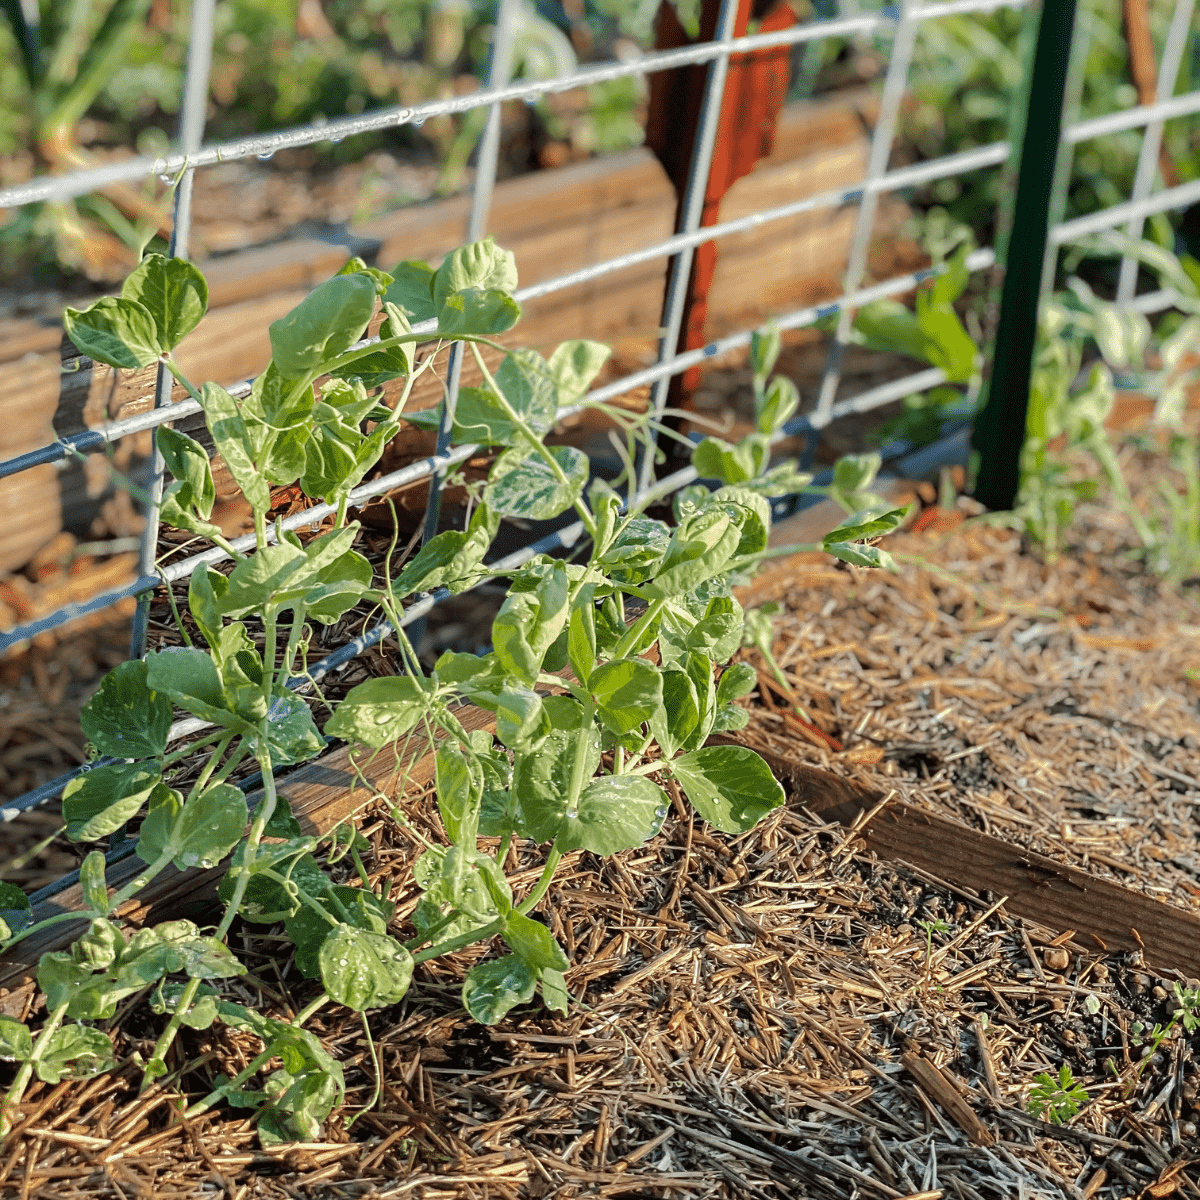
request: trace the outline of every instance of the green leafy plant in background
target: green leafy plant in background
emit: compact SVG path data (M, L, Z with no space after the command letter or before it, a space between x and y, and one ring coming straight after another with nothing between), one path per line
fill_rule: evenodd
M12 136L21 131L41 171L61 172L97 166L95 158L79 144L79 124L104 90L121 71L150 6L150 0L72 0L67 4L50 0L2 0L0 11L7 20L12 59L0 69L5 78L0 88L11 107ZM49 233L59 262L97 281L122 276L137 263L141 250L155 234L170 227L152 182L148 194L127 185L114 185L78 200L47 203L32 219L36 228Z
M244 397L185 377L174 352L206 311L204 276L186 261L148 255L117 295L66 313L65 328L80 350L118 369L163 362L201 406L215 447L255 513L255 549L239 553L210 521L215 493L208 455L197 441L164 425L157 439L172 479L162 498L163 520L224 547L232 561L227 573L202 564L190 578L183 643L114 668L82 711L82 726L96 753L120 760L75 777L62 793L67 836L90 844L135 821L140 874L110 889L102 849L88 852L79 875L86 911L36 920L21 889L0 884L4 948L61 921L86 919L87 931L66 950L43 955L36 974L48 1008L40 1031L0 1019L0 1055L19 1064L3 1107L7 1124L29 1081L90 1074L113 1061L102 1023L137 994L163 1019L142 1064L146 1083L163 1077L178 1032L222 1023L258 1036L263 1051L185 1111L191 1117L222 1101L256 1109L262 1141L311 1140L345 1093L341 1067L303 1025L322 1003L361 1013L399 1002L421 962L499 938L506 952L471 966L461 1000L476 1020L490 1024L538 994L549 1009L566 1012L568 958L547 925L535 917L563 855L580 849L602 857L643 844L661 828L670 780L715 829L743 833L783 802L784 792L762 759L745 746L706 744L710 735L745 721L736 702L755 686L749 665L726 666L743 641L743 615L730 583L768 554L769 505L759 490L732 484L675 498L676 525L646 516L655 492L628 503L615 488L635 477L590 481L588 457L570 446L546 444L558 407L581 403L609 351L590 341L567 341L549 357L494 342L519 319L514 258L489 240L455 250L439 267L405 261L386 273L353 261L270 327L271 362ZM414 383L454 341L473 353L483 379L459 393L453 440L488 446L497 457L465 529L441 532L381 582L354 546L360 527L346 519L350 496L397 429ZM316 836L294 819L276 785L276 771L318 756L330 737L349 742L354 754L394 753L409 739L436 746L436 794L445 843L428 842L412 873L423 894L404 939L393 930L393 904L372 888L350 825ZM401 627L404 598L442 586L458 592L494 574L485 559L502 517L548 520L573 511L584 525L591 549L573 562L537 557L514 572L485 656L448 652L426 673ZM381 610L393 626L401 672L364 681L337 703L322 730L288 681L303 675L312 628L331 625L360 603ZM222 991L247 970L229 942L237 921L284 928L298 973L319 982L320 994L287 1021L264 1016ZM176 920L131 932L114 915L164 869L225 866L212 927ZM272 487L295 485L337 509L332 527L305 539L268 522ZM880 560L873 542L904 515L897 511L849 521L827 545L837 556L869 566ZM518 897L502 866L515 838L546 847L542 878ZM167 749L177 709L209 725L192 745ZM495 734L465 729L457 712L465 699L495 714ZM636 442L646 442L650 417L599 405ZM232 779L243 764L261 769L262 796L252 808ZM353 860L357 881L337 883L317 855ZM372 388L404 378L395 409L379 404ZM384 316L377 341L359 344L375 314ZM479 351L486 345L504 356L493 370ZM413 333L416 322L436 323L435 333ZM199 771L180 782L185 760ZM431 350L417 366L416 344Z
M1042 1117L1055 1125L1062 1125L1077 1115L1088 1099L1086 1091L1075 1079L1068 1064L1062 1063L1056 1076L1048 1073L1041 1073L1036 1076L1027 1109L1033 1116Z
M1009 139L1011 115L1023 101L1025 41L1029 35L1022 10L999 8L988 14L963 14L920 23L909 76L910 100L902 110L899 140L920 158L934 158ZM1087 119L1130 108L1139 102L1131 80L1121 4L1116 0L1082 0L1076 22L1075 43L1083 61L1077 119ZM1123 202L1130 196L1141 145L1140 132L1130 129L1078 144L1065 194L1065 217L1070 218ZM940 205L971 227L984 245L991 241L1004 184L1000 172L987 169L933 182L917 193L919 206ZM1163 145L1182 183L1197 177L1200 171L1193 118L1167 123ZM1157 54L1161 54L1175 7L1173 0L1148 0L1148 20ZM1193 89L1194 62L1188 53L1178 76L1176 95ZM1155 236L1171 244L1170 221L1154 222Z
M229 0L216 8L208 138L231 138L398 104L415 104L459 94L485 81L496 5L456 0ZM183 87L191 5L154 5L145 0L3 0L0 21L0 157L0 183L16 183L34 174L96 165L96 154L85 142L135 146L144 154L167 152ZM135 265L150 236L169 233L170 221L157 180L142 190L122 184L71 202L29 206L15 212L0 230L7 270L26 269L41 257L96 281L117 282ZM580 55L562 26L581 27L580 48L605 57L616 38L628 38L630 21L642 32L639 5L620 1L602 8L588 3L577 21L551 20L531 2L518 7L512 65L514 78L538 79L572 71ZM581 101L544 97L534 105L540 125L579 155L617 150L641 143L644 81L632 78L594 86ZM324 149L325 161L348 161L373 144L398 144L432 153L441 167L440 192L459 189L487 114L480 108L459 116L440 116L392 134L365 135Z
M1101 479L1131 524L1147 567L1173 584L1200 572L1200 444L1186 417L1187 392L1200 376L1200 265L1187 257L1181 259L1150 242L1135 242L1117 233L1081 245L1079 253L1136 254L1173 292L1177 312L1162 319L1156 332L1145 315L1104 302L1078 277L1070 279L1068 292L1044 306L1035 356L1017 510L1027 532L1051 554L1058 553L1078 501L1095 495ZM1152 492L1135 496L1128 485L1115 445L1104 425L1115 402L1114 371L1126 386L1155 400L1149 429L1164 445L1169 472L1160 475ZM1073 479L1063 449L1082 448L1096 465L1099 478ZM1080 382L1084 352L1093 345L1100 355ZM1152 348L1159 365L1147 365ZM1161 449L1152 437L1146 448Z

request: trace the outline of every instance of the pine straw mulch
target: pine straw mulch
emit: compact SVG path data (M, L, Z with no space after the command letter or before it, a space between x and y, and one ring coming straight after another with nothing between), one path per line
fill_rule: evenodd
M864 858L850 834L789 805L742 838L714 834L675 813L652 844L600 863L583 854L566 863L545 914L575 964L568 981L578 1003L565 1021L531 1007L490 1030L474 1024L457 1006L458 979L482 949L426 966L405 1003L370 1017L382 1080L381 1101L347 1132L344 1121L368 1100L376 1073L358 1022L322 1012L311 1024L347 1067L348 1108L329 1122L325 1142L262 1152L249 1121L228 1110L181 1123L166 1088L138 1099L135 1071L31 1091L22 1124L0 1164L0 1189L19 1197L122 1196L634 1196L994 1197L1075 1195L1076 1181L1112 1180L1087 1195L1126 1196L1164 1179L1183 1181L1190 1096L1199 1080L1182 1039L1145 1071L1125 1102L1118 1081L1102 1081L1079 1043L1108 1041L1116 1068L1131 1079L1126 1031L1136 977L1117 961L1083 963L1066 978L1029 959L1029 940L1052 941L1048 931L1018 927L989 905L915 873ZM1055 1130L1022 1111L1033 1073L1068 1059L1095 1099L1069 1129ZM379 814L363 826L374 846L373 875L398 880L401 921L416 901L408 876L418 839ZM188 1090L198 1093L217 1071L236 1072L255 1049L225 1030L188 1035ZM271 974L264 942L250 939L261 965L243 985L245 1000L284 1014L299 1008L305 984ZM956 1087L993 1129L976 1146L941 1105ZM118 1048L126 1054L148 1049L146 1019L129 1009L116 1019ZM437 833L432 797L424 795L411 808L417 825ZM935 1068L932 1094L916 1084L908 1065L913 1056ZM947 923L928 950L918 919ZM540 865L529 851L516 882L532 884ZM1082 1000L1095 994L1100 1015L1087 1016Z
M183 1122L167 1086L139 1098L133 1063L112 1076L31 1090L20 1131L0 1154L0 1194L16 1196L287 1196L542 1197L546 1196L962 1198L1199 1196L1200 1038L1178 1032L1143 1062L1132 1024L1167 1021L1176 973L1150 971L1135 954L1085 955L1068 948L1069 935L1009 917L997 899L866 854L853 833L792 803L742 837L718 834L674 809L652 843L608 860L571 856L541 910L571 957L572 1015L560 1020L531 1005L491 1029L474 1024L458 1007L458 984L482 948L424 965L403 1004L370 1016L374 1058L357 1020L323 1009L311 1022L345 1066L350 1093L318 1144L262 1151L245 1115L228 1109ZM764 680L745 740L810 762L1192 909L1198 907L1195 760L1200 629L1185 597L1160 590L1133 565L1111 566L1123 532L1102 508L1085 512L1077 549L1050 567L1023 551L1018 535L930 508L919 531L892 539L894 553L934 559L936 572L908 565L895 577L797 560L764 576L754 595L786 598L773 649L800 711ZM365 817L373 881L392 880L400 933L416 900L409 872L419 841L380 810ZM271 966L261 929L243 930L253 967L241 999L282 1016L296 1012L313 986ZM201 1095L218 1072L235 1073L255 1047L225 1030L186 1034L184 1091ZM1062 1129L1026 1113L1034 1077L1065 1062L1088 1091L1089 1104ZM112 1023L119 1053L145 1052L156 1028L132 1006ZM431 795L405 802L417 829L441 836ZM509 862L519 888L533 884L541 858L531 846ZM347 1121L368 1103L379 1074L381 1098L347 1130Z
M568 981L578 1004L564 1021L531 1006L490 1030L473 1024L457 1006L458 981L482 949L424 966L404 1004L370 1016L383 1087L378 1105L344 1128L372 1094L377 1071L358 1022L321 1011L312 1022L345 1065L351 1094L317 1145L263 1151L243 1114L226 1110L181 1123L173 1090L162 1085L139 1099L133 1061L156 1029L131 1005L111 1023L125 1066L113 1076L31 1089L19 1133L0 1152L0 1195L573 1196L1140 1197L1197 1196L1198 1039L1177 1034L1141 1067L1132 1024L1168 1020L1174 976L1151 972L1135 955L1081 956L1056 931L1011 919L992 897L864 854L852 834L792 804L740 839L716 833L673 812L654 842L601 863L584 854L566 863L543 911L575 964ZM754 588L755 601L785 599L773 647L785 684L751 651L762 681L745 741L810 763L1195 911L1200 905L1196 828L1200 624L1189 594L1163 591L1121 553L1128 539L1120 521L1099 505L1084 509L1071 553L1047 566L1011 531L968 520L966 501L952 514L932 507L888 545L905 565L898 576L851 571L814 556L768 570ZM417 842L380 811L366 817L374 880L392 879L399 933L415 901L409 871ZM186 1034L183 1091L201 1095L217 1072L236 1072L255 1049L227 1031ZM1065 1062L1088 1091L1089 1104L1065 1129L1026 1114L1034 1075ZM241 999L281 1016L297 1011L313 986L270 965L261 929L243 931L260 958ZM30 674L35 692L74 688L71 664ZM410 802L415 823L440 836L431 796ZM541 865L530 847L508 866L531 885ZM388 670L386 645L349 672ZM32 690L23 676L8 694L28 703Z

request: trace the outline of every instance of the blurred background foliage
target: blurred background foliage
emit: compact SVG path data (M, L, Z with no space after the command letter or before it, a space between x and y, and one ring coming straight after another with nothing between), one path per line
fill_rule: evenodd
M496 0L220 0L217 14L207 139L214 140L469 92L485 78ZM130 147L149 154L166 151L174 134L188 41L189 0L0 0L0 100L0 184L14 184L43 172L93 164ZM949 17L921 24L895 157L900 162L939 156L1004 139L1021 90L1023 12L1001 8L990 15ZM642 141L645 81L634 77L539 101L525 114L517 104L501 167L503 175L623 149ZM657 0L526 0L519 25L515 75L527 78L552 76L583 62L635 57L652 47ZM105 267L91 247L106 238L134 247L165 227L165 197L148 188L9 213L0 231L0 252L36 242L67 271L103 280ZM1078 35L1086 58L1077 116L1084 118L1135 105L1120 0L1080 0ZM439 163L442 193L462 187L482 121L478 112L322 146L317 168L333 168L379 146ZM1140 145L1138 130L1080 144L1065 199L1067 218L1128 198ZM891 39L833 39L797 49L793 57L793 97L879 80ZM991 241L1003 174L993 169L931 184L908 198L919 211L936 207L970 228L979 243ZM1200 176L1196 118L1168 122L1164 145L1181 183ZM878 5L878 0L790 0L802 21ZM1152 36L1160 53L1174 0L1147 0ZM1188 91L1199 66L1195 34L1176 91ZM685 25L695 26L700 0L675 0ZM1177 231L1166 218L1152 224L1151 235L1173 245ZM28 16L38 10L40 50L29 47Z

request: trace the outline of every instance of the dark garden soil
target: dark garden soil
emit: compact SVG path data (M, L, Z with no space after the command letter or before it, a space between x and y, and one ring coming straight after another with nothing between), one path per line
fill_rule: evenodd
M957 880L873 857L858 829L826 822L806 793L741 837L715 833L677 807L652 843L606 860L569 855L540 911L571 957L572 1016L560 1020L531 1005L491 1029L474 1024L458 1004L461 976L488 946L423 965L404 1003L370 1015L371 1045L357 1019L321 1009L310 1024L345 1066L349 1095L316 1144L262 1151L245 1115L224 1109L181 1123L174 1089L202 1095L218 1073L235 1074L256 1050L250 1038L221 1029L186 1035L176 1066L185 1073L139 1098L135 1056L155 1033L141 1009L125 1008L110 1025L125 1067L109 1077L30 1089L20 1129L0 1151L0 1196L109 1196L864 1197L900 1200L1198 1196L1200 1037L1177 1026L1148 1057L1135 1027L1168 1023L1180 972L1136 953L1102 953L1066 931L1009 915L1002 896L976 893ZM755 582L746 603L782 602L772 645L781 680L755 650L744 651L762 678L743 739L749 744L1058 860L1195 913L1200 909L1200 710L1200 609L1185 592L1165 591L1123 554L1127 531L1099 504L1085 509L1069 553L1046 565L1011 531L975 517L963 500L950 512L927 504L912 529L891 539L900 574L864 573L813 555L781 560ZM373 883L391 882L400 933L417 899L410 872L420 841L380 807L363 815ZM287 1017L304 1005L314 986L268 958L276 944L249 927L242 934L262 965L238 984L241 1002ZM1068 1066L1087 1101L1062 1127L1031 1116L1027 1105L1038 1075ZM540 851L521 845L506 864L518 892L540 873ZM432 795L403 801L417 830L441 838ZM390 670L387 646L356 661L344 684Z

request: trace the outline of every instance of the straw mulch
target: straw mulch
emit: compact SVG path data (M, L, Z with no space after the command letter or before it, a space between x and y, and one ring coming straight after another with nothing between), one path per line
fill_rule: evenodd
M350 1095L318 1144L262 1151L246 1114L224 1109L182 1122L174 1089L201 1095L218 1072L236 1073L256 1046L225 1031L186 1034L176 1078L139 1099L133 1063L113 1076L31 1090L19 1132L0 1150L0 1196L140 1196L795 1197L948 1200L1200 1196L1200 1037L1177 1030L1146 1060L1133 1028L1169 1020L1173 974L1149 971L1136 955L1082 956L1056 931L1009 917L997 899L867 854L853 833L792 803L741 838L714 833L675 808L649 845L601 862L586 854L568 859L540 912L571 955L572 1016L559 1020L530 1005L492 1029L474 1025L457 1004L462 973L490 947L424 965L406 1002L370 1016L373 1050L355 1017L324 1009L310 1023L345 1065ZM747 657L764 672L745 738L1191 909L1197 908L1200 620L1186 593L1168 594L1115 555L1124 533L1104 509L1088 510L1074 551L1049 567L1024 549L1017 534L932 508L890 545L904 564L896 578L802 559L765 573L754 597L783 599L773 650L785 682L752 650ZM400 934L416 900L409 871L419 842L382 809L365 817L374 880L391 880ZM303 1006L313 987L267 958L277 945L248 927L243 1001L284 1016ZM1068 1064L1089 1102L1062 1128L1027 1113L1035 1076ZM119 1053L145 1052L156 1027L132 1005L111 1023ZM535 881L541 856L529 846L507 864L520 890ZM404 802L416 828L441 836L429 794Z

